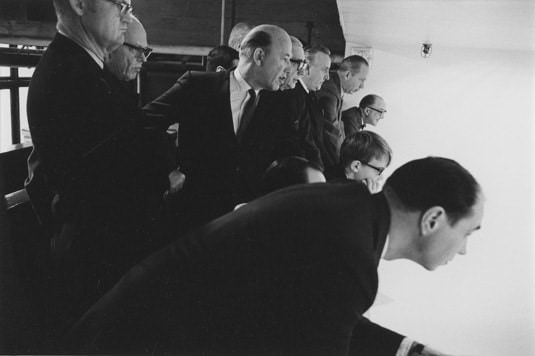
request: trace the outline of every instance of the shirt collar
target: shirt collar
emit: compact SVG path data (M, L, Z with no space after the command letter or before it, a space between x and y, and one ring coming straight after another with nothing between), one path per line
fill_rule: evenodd
M310 92L306 85L303 81L302 78L299 78L299 80L303 88L306 92L307 94L310 93Z
M381 259L384 259L384 255L385 257L387 250L388 252L389 244L390 240L389 235L387 235L385 243L383 250L381 254Z
M236 68L233 72L235 81L235 85L234 89L240 92L244 92L244 93L251 89L253 89L245 80L241 74L238 68L236 66ZM257 98L260 91L260 88L259 90L254 90Z

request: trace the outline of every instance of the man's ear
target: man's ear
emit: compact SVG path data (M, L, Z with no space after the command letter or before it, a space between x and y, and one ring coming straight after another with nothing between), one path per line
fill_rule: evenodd
M70 5L73 10L77 15L82 16L84 12L86 9L87 4L86 4L85 0L69 0Z
M219 72L227 70L222 66L217 66L215 72Z
M351 172L356 173L358 172L362 165L362 164L359 160L355 160L351 162L350 165Z
M424 212L421 217L420 221L420 225L421 231L424 236L429 235L434 233L444 226L448 221L446 213L444 209L440 206L433 206Z
M253 53L253 61L259 66L261 66L265 58L265 51L261 48L256 48Z

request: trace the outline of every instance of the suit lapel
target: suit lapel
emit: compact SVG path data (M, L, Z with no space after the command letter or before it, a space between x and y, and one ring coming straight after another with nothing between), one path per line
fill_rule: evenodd
M216 101L216 112L219 112L221 121L220 123L223 130L225 134L231 134L234 138L235 142L237 143L236 135L234 132L234 127L231 107L230 102L230 81L229 77L233 71L229 70L230 71L222 72L216 85L217 86ZM207 105L211 105L208 102Z

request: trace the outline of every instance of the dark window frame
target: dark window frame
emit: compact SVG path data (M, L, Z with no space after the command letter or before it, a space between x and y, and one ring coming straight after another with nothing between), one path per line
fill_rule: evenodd
M8 77L4 76L0 76L0 90L10 90L11 124L11 144L15 145L21 143L21 139L20 104L20 88L29 87L31 77L19 77L19 67L35 68L37 65L41 56L44 51L42 48L30 49L26 46L12 45L11 43L8 48L0 47L0 66L10 68L10 74Z

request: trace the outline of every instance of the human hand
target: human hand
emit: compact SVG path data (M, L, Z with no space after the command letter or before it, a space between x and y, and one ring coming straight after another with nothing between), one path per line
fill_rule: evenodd
M182 189L183 188L186 177L179 169L181 167L177 167L176 169L171 172L168 176L169 180L169 185L168 194L172 194L176 193Z
M371 178L367 178L363 180L362 179L362 183L367 186L368 190L373 194L378 192L381 191L382 187L382 182L377 179Z

